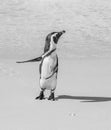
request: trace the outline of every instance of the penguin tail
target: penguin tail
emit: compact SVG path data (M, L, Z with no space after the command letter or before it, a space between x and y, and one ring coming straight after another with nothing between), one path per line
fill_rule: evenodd
M42 57L37 57L37 58L25 61L18 61L15 63L21 63L34 62L38 62L42 60Z

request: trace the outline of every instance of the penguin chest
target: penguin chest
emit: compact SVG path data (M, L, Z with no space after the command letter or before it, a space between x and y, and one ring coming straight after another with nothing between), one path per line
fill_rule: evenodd
M55 67L56 61L55 57L49 56L47 57L45 57L42 63L41 70L41 78L46 78L50 76L53 72L53 68Z

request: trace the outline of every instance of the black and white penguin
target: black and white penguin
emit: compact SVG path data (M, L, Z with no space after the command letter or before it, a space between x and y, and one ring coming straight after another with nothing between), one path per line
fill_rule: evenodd
M45 42L44 52L41 56L34 59L28 60L26 61L16 62L19 63L32 62L41 61L40 66L39 64L40 80L40 85L41 91L39 95L39 96L36 97L36 99L40 99L41 100L45 98L44 93L45 90L50 90L50 92L51 92L49 97L48 100L55 100L54 92L56 88L57 82L58 65L58 57L56 53L57 45L58 41L61 36L61 35L65 33L64 29L63 31L57 32L53 32L47 35Z

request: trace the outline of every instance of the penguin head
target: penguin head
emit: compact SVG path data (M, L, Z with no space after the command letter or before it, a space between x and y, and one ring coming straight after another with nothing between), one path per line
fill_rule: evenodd
M57 44L59 39L62 35L63 34L65 33L65 30L64 30L60 32L53 32L51 37L54 37L52 39L55 44Z
M53 32L47 35L46 39L45 42L46 40L45 45L44 52L45 52L49 50L55 49L59 39L62 35L63 34L67 31L64 30L63 31L57 32Z

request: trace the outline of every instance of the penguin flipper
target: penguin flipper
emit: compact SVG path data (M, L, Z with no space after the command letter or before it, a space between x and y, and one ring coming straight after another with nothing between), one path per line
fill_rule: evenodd
M24 61L18 61L15 63L22 63L33 62L37 62L42 60L42 57L41 56L30 60Z

